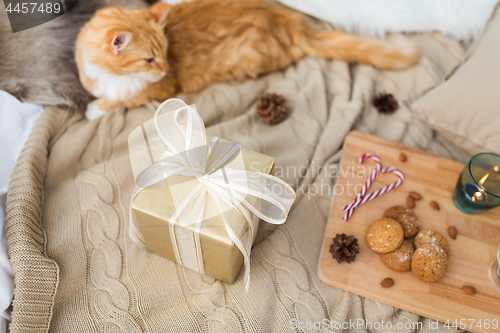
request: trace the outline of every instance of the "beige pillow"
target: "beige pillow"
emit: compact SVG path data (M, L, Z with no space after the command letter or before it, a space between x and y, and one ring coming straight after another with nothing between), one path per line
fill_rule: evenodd
M421 120L463 149L472 154L487 150L500 153L500 6L497 6L490 21L479 38L472 47L466 60L453 71L444 82L438 85L413 102L410 107Z

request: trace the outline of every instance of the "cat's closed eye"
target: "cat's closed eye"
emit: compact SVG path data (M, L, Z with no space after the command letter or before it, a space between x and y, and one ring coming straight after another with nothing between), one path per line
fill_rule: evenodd
M148 62L146 63L151 63L155 62L155 58L144 58L144 61Z

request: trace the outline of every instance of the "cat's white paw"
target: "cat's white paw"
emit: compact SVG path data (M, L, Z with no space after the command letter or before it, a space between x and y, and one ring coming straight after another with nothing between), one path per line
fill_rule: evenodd
M95 103L89 103L86 110L85 114L87 119L90 121L94 120L106 114L106 111L101 110Z

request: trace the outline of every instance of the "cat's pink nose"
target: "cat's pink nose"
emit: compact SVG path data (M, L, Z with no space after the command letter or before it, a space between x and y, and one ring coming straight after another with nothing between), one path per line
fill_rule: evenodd
M163 71L161 72L168 73L169 69L170 68L166 67L161 70Z

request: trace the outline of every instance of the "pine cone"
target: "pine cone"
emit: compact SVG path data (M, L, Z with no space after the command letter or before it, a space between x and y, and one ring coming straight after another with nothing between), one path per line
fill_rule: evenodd
M391 114L395 112L398 108L399 106L398 102L394 97L392 94L383 93L379 93L374 99L372 103L375 107L380 113Z
M264 123L272 125L277 123L283 120L286 114L287 110L287 104L285 100L283 95L279 95L275 93L266 93L260 97L260 100L256 107L256 114L260 119Z
M357 253L359 253L359 249L358 240L353 236L347 236L343 233L344 234L337 234L335 238L333 238L333 243L330 247L330 252L332 253L332 257L338 261L338 263L343 263L341 262L346 261L349 263L353 262Z

